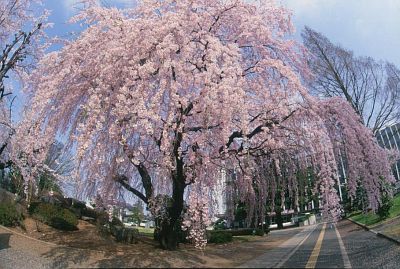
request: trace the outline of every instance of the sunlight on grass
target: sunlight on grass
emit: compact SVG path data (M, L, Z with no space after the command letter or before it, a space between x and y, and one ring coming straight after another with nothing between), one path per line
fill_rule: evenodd
M378 223L380 220L379 216L373 213L368 213L366 214L359 214L352 217L350 218L353 220L368 226L371 225Z
M139 234L151 237L153 237L154 232L154 228L149 228L137 227L137 228L139 232Z
M254 241L255 236L251 235L245 235L241 236L234 236L233 239L234 242L248 242L252 240L253 239Z
M400 215L400 194L398 194L394 197L393 201L393 205L390 210L390 218L392 218Z
M356 221L365 225L369 226L383 222L387 221L391 219L400 215L400 194L397 194L393 199L393 205L390 210L389 209L390 215L388 219L382 220L379 217L379 216L373 213L361 214L361 212L355 212L351 213L350 218L352 220Z

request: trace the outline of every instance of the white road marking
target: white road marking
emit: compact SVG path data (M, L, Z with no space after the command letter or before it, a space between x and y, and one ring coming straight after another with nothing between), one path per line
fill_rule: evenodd
M335 224L335 228L336 234L338 239L341 252L342 257L344 264L344 268L352 268L351 265L347 252L344 246L344 244L341 237L339 232Z
M294 254L299 248L308 238L311 234L316 228L319 225L316 225L309 233L289 254L275 266L273 267L279 268L283 266Z

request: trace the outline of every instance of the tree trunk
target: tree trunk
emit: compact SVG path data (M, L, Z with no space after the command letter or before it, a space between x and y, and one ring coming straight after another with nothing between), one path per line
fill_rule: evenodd
M281 209L275 211L276 213L276 218L277 228L279 229L283 229L283 221L281 211Z
M178 220L163 220L159 227L157 238L162 248L168 250L176 250L178 247L180 242L181 232L181 228L180 223L182 223Z

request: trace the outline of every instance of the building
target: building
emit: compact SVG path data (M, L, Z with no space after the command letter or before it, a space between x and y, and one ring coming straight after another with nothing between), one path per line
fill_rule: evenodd
M400 123L396 123L391 125L390 125L376 133L376 137L379 145L385 148L392 149L396 149L394 150L400 151ZM396 164L392 167L394 176L396 180L395 187L395 191L396 193L400 192L400 160L397 160Z
M381 130L376 133L376 137L379 145L382 147L390 149L394 149L398 151L400 151L400 123L396 123L389 126ZM400 182L400 160L397 160L397 161L393 168L394 177L396 178L396 182Z

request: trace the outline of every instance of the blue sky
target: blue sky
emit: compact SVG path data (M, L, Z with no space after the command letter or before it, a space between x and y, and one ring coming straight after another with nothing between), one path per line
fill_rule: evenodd
M300 40L300 33L305 24L324 34L334 43L339 43L344 47L353 51L358 55L370 56L376 59L387 60L392 62L400 66L400 0L276 0L293 11L293 21L297 30L295 37ZM50 21L55 23L54 28L48 31L50 35L57 35L61 37L67 37L69 32L78 30L78 27L66 23L70 16L77 12L73 5L80 0L44 0L45 8L52 10ZM100 0L106 4L121 7L128 7L133 5L136 0Z

